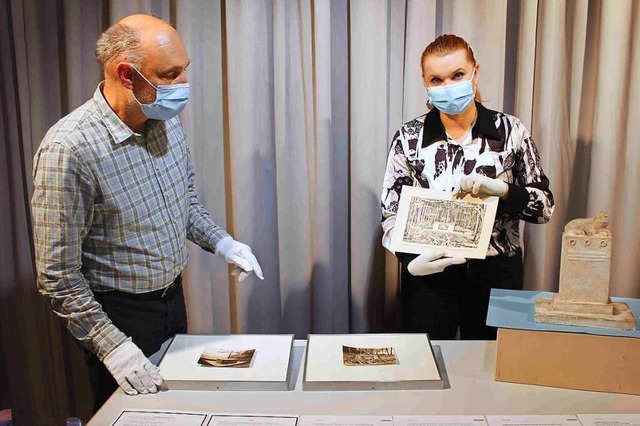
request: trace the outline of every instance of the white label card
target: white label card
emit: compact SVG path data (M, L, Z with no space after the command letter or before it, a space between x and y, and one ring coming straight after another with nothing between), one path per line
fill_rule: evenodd
M251 415L212 415L207 425L208 426L297 426L298 420L298 416L283 416Z
M580 422L575 415L522 415L510 416L506 415L504 416L486 416L487 421L490 426L508 426L506 425L515 426L563 426L567 425L572 426L580 426Z
M300 426L393 426L393 418L390 416L301 416L300 422Z
M123 410L115 421L111 426L204 426L207 418L207 413L190 413L163 411L129 410Z
M483 415L472 416L471 415L459 416L393 416L394 426L438 426L442 425L453 426L481 426L487 424Z
M578 414L578 417L583 426L640 426L640 414Z

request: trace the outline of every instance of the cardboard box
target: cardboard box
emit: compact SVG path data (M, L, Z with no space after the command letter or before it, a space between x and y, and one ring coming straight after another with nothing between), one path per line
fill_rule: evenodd
M634 338L605 336L560 332L548 332L498 328L495 380L499 381L575 389L640 395L640 339Z

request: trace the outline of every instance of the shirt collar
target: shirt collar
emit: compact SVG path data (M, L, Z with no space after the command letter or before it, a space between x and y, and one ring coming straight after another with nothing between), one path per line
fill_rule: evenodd
M446 132L440 118L439 110L434 107L426 114L424 123L422 141L421 145L423 148L441 140L446 140ZM474 139L482 135L495 139L500 139L500 135L496 127L494 119L495 115L495 111L489 110L480 103L476 101L477 113L478 113L476 121L472 131L472 136Z
M118 144L130 138L135 134L117 115L111 108L102 94L103 81L98 86L94 94L93 98L100 110L102 120L113 139L116 144Z

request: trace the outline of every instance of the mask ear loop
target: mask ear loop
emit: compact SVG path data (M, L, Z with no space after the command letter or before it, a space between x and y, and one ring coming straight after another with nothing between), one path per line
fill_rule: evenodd
M428 93L428 87L427 85L423 83L423 85L425 89L427 92L427 100L425 104L425 108L426 107L429 112L434 106L431 102L431 99Z
M474 84L473 82L478 64L476 63L474 66L471 78L470 80L471 80L473 91L474 96L474 100L475 102L476 98L478 88L478 84L476 83Z
M152 87L157 91L158 90L157 86L153 85L137 68L132 66L132 67L136 72L139 76L140 76Z
M144 79L147 83L148 84L156 90L156 95L157 97L158 88L149 81L137 68L132 65L131 64L132 69L134 69L138 75ZM136 95L134 94L132 89L132 93L134 98L139 105L151 105L149 104L143 104L138 100Z
M426 107L429 111L435 106L431 103L429 95L427 101L425 104Z

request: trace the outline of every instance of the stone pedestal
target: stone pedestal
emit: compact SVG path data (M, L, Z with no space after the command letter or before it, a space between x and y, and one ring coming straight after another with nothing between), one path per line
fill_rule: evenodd
M559 293L552 298L540 298L536 300L535 322L547 323L589 326L631 330L636 328L635 318L625 303L612 303L609 297L609 283L611 263L611 255L612 237L608 235L576 235L563 232Z
M613 311L613 306L609 298L609 282L611 262L611 236L578 236L563 234L561 262L559 292L553 299L553 306L554 310L583 313L595 313L611 315Z

